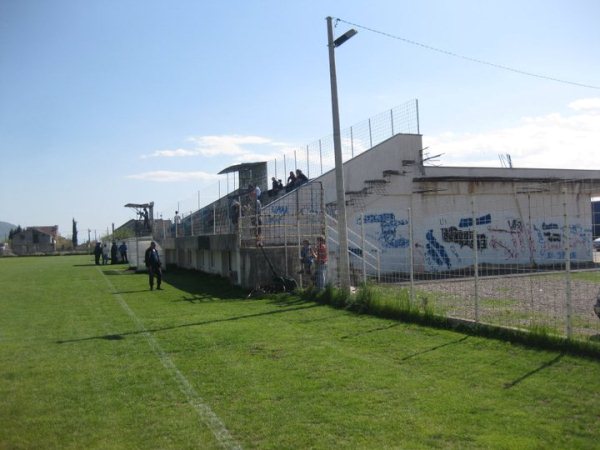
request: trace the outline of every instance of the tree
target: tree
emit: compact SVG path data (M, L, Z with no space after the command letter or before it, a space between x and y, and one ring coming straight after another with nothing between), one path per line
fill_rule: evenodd
M22 231L22 229L20 225L18 225L16 229L11 229L9 233L9 240L11 240L13 239L15 235L20 234Z
M77 248L78 243L77 234L77 223L73 217L72 222L72 241L74 249L76 246Z

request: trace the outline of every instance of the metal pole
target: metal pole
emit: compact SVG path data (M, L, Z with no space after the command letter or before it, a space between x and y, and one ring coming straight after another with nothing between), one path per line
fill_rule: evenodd
M361 213L360 224L361 222L361 236L362 260L363 278L363 282L365 285L367 281L366 274L366 269L365 248L365 240L364 219L364 213Z
M301 239L300 224L300 220L299 213L300 215L299 194L299 190L296 190L296 229L298 249L298 257L302 256L301 255ZM302 270L304 269L304 265L302 261L301 260L300 269ZM302 286L303 276L300 276L300 284L302 288Z
M478 280L479 282L478 261L478 240L476 228L476 219L473 196L471 199L472 218L473 248L473 256L474 278L474 306L475 322L478 323L479 321L479 299L478 297L479 291Z
M394 136L394 122L393 109L390 109L391 127L391 135Z
M571 269L570 246L570 235L567 210L567 190L565 186L563 189L563 211L564 219L563 236L565 259L566 307L566 330L568 339L572 339L572 303L571 280Z
M297 164L297 154L295 149L294 152L294 159L295 165L295 169L296 171L298 167Z
M371 119L369 117L368 122L369 130L370 144L370 148L374 147L373 146L372 131L371 123Z
M306 148L306 152L307 170L307 174L306 174L309 179L310 177L310 172L309 155L309 147L307 144Z
M354 153L353 136L353 127L350 127L351 143L351 152L352 158L354 157Z
M336 194L338 214L339 262L339 275L342 293L348 294L350 289L348 242L345 192L340 130L339 110L337 90L333 32L332 21L332 17L327 17L328 42L332 106L333 135L334 143L335 163L336 185Z
M322 151L322 142L319 138L319 147L320 165L320 173L322 176L323 170Z
M409 206L408 210L409 226L409 254L410 262L409 260L410 282L410 300L412 304L414 304L415 298L414 269L414 251L413 230L414 232L413 223L412 210ZM411 201L412 204L412 198Z
M417 128L417 134L420 134L419 111L418 99L415 99L416 110Z

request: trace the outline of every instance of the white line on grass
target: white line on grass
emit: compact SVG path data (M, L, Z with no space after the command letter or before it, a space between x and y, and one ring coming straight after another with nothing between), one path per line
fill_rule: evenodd
M121 306L133 321L146 339L152 349L159 358L163 365L176 381L182 393L186 396L188 401L194 408L202 420L210 429L221 446L227 449L240 449L242 448L236 441L221 420L203 400L190 383L160 346L152 334L148 332L144 325L103 272L98 268L106 282L113 292Z

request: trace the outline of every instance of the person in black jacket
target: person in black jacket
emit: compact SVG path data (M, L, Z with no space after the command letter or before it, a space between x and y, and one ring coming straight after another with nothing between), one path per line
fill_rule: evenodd
M96 265L100 265L100 258L102 254L102 247L100 242L96 242L96 244L94 250L95 263Z
M149 248L145 251L145 264L148 269L150 290L153 290L154 282L154 277L156 277L157 283L157 290L162 290L161 286L162 280L162 266L159 255L156 245L154 241L152 241Z

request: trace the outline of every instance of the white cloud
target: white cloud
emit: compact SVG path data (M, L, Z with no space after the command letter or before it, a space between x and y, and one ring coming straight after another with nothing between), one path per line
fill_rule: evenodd
M257 146L262 146L266 148L267 152L272 151L272 147L279 148L288 145L281 142L277 142L265 137L257 136L225 135L210 135L208 136L191 137L186 140L193 144L191 148L187 149L165 150L158 150L148 155L143 155L142 158L159 157L185 157L202 156L206 157L227 156L241 156L245 159L248 159L244 156ZM259 154L261 152L254 152Z
M501 167L498 154L510 154L514 167L547 168L595 169L600 165L597 156L600 151L600 114L596 114L596 107L600 112L600 99L580 99L568 105L576 112L569 115L554 113L542 116L523 118L519 124L513 127L477 133L446 133L431 137L424 136L424 145L429 147L430 154L444 153L440 160L442 165L457 165L491 167Z
M191 171L187 172L183 171L152 171L138 174L128 175L127 178L141 180L159 182L176 182L199 181L214 181L219 179L219 176L215 174L198 171Z
M587 98L585 99L580 99L570 103L568 106L572 109L578 111L584 110L588 110L598 112L600 112L600 98Z

